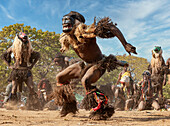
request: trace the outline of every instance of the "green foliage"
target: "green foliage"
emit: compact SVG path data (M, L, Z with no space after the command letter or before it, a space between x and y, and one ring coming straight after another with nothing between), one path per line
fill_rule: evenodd
M133 70L132 74L133 73L136 75L132 78L137 81L138 81L142 79L142 74L146 69L147 71L147 68L149 64L149 61L148 63L147 59L139 57L133 56L127 56L123 55L125 56L117 56L117 59L120 60L127 61L129 65L130 70Z
M51 32L47 31L43 32L40 28L40 30L36 30L36 28L31 28L31 26L24 26L24 24L14 24L12 25L3 27L1 32L0 33L0 54L4 53L9 47L11 47L13 41L17 33L23 29L26 34L28 35L31 42L34 50L40 52L41 56L40 60L38 62L33 68L32 70L34 78L34 82L36 82L36 83L41 79L45 77L49 78L52 82L53 81L55 80L56 72L57 67L53 65L53 59L60 48L59 37L60 36L59 34L55 34L55 32ZM10 71L4 61L3 62L1 58L0 60L0 81L1 79L0 85L6 85L7 83L7 78L9 77Z
M147 69L148 64L149 66L149 61L148 63L147 59L139 57L133 56L124 56L126 55L122 56L118 55L119 56L116 56L118 60L127 61L129 64L129 68L130 70L134 69L132 73L134 74L132 74L133 76L133 80L138 81L142 79L142 75L143 71ZM99 79L100 80L95 83L98 85L104 85L110 83L114 84L115 85L117 81L119 73L123 70L123 67L119 67L119 68L111 72L107 72Z
M163 94L165 98L170 98L170 84L167 83L166 86L163 87Z

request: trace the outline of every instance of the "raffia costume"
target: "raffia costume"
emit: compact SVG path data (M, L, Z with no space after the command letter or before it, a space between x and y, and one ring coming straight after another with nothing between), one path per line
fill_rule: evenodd
M168 84L170 84L170 58L168 58L166 62L167 68L167 73L168 75L167 74L168 78Z
M82 102L82 104L81 106L87 110L90 110L95 111L95 114L102 113L103 113L102 117L99 118L101 119L105 119L109 117L111 117L114 112L114 108L110 106L108 106L108 100L106 96L99 90L95 87L93 87L95 86L91 87ZM76 113L76 111L78 111L77 107L75 107L76 105L76 99L73 93L73 91L71 85L69 85L69 81L68 83L63 85L63 84L57 86L52 97L54 98L55 96L55 103L58 105L63 106L61 113L61 114L69 112ZM118 67L117 59L112 55L109 56L102 59L104 60L98 62L89 64L85 64L84 62L80 62L76 63L79 64L82 69L81 73L80 74L80 79L85 74L88 69L95 65L97 67L100 69L101 74L104 74L106 70L111 71ZM91 113L90 118L94 116L94 113Z
M14 40L13 45L12 47L8 49L4 54L3 52L2 58L6 61L8 65L11 63L11 56L12 52L14 55L14 59L15 63L11 73L9 77L9 80L17 82L19 87L19 91L22 92L22 86L23 82L27 82L28 78L32 76L32 73L30 68L29 67L29 66L34 67L32 66L34 62L35 61L36 61L40 58L40 54L39 53L32 50L31 42L28 40L26 43L22 42L21 38L17 35ZM28 105L27 107L31 109L35 108L36 105L35 104L39 105L38 101L35 99L37 99L37 94L32 90L31 92L30 90L30 95L28 101L27 100ZM10 98L13 102L14 101L17 99L16 93L15 91L13 95L12 93ZM39 107L41 106L36 106ZM33 100L34 98L35 100Z
M93 46L89 46L92 42L97 45L96 42L96 36L98 36L102 38L110 38L115 36L113 32L114 32L115 28L114 30L115 25L111 21L109 18L104 18L99 21L96 26L95 22L91 25L87 25L86 26L84 17L80 14L76 12L71 11L69 14L65 15L76 19L79 21L75 26L71 32L72 33L65 34L67 33L62 33L60 38L61 46L62 44L61 52L68 50L70 46L76 51L81 49L82 55L84 55L83 51L84 52L88 51L86 47L92 47ZM99 116L98 119L105 119L111 117L114 112L114 108L113 107L108 105L107 101L107 97L99 90L96 87L92 86L86 87L87 92L85 97L82 102L83 107L87 110L92 110L92 113L90 114L90 118L92 118L95 116ZM93 67L98 68L96 69L100 71L100 75L104 74L106 70L111 71L115 69L119 66L124 66L125 64L117 60L115 56L111 55L107 56L101 56L99 53L100 61L99 58L92 61L88 61L86 58L86 62L80 62L76 63L79 64L80 68L81 68L79 78L82 78L89 69ZM75 97L69 84L69 82L65 82L56 88L55 93L55 99L56 103L63 106L61 113L67 113L64 111L67 111L75 113L77 110ZM100 51L97 46L97 51ZM79 57L81 57L78 52ZM99 54L94 54L95 56ZM110 28L112 27L113 29Z
M154 99L153 94L153 88L151 83L152 83L150 78L151 76L150 72L148 71L144 71L142 75L143 75L143 79L140 83L142 84L141 92L142 92L140 100L138 107L138 110L145 110L152 109L152 107L153 107L158 110L160 107L156 100Z
M166 65L165 64L164 58L162 56L162 52L163 52L161 48L162 47L157 46L156 45L152 51L152 56L151 63L148 67L149 70L151 74L151 79L153 88L153 92L157 94L158 95L159 93L159 97L163 97L163 89L162 89L164 85L163 82L165 81L166 83L166 75L164 74L167 74L167 70L168 70Z

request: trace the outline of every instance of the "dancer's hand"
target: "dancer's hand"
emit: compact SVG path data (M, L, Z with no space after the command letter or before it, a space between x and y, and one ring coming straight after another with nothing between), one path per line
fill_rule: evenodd
M136 49L136 47L132 46L132 45L128 43L125 45L125 49L129 54L130 56L131 54L132 53L137 54Z

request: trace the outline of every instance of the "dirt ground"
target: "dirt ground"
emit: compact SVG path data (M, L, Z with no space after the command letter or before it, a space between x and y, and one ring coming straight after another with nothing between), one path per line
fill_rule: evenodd
M1 108L0 111L0 125L3 126L114 126L128 126L137 125L148 126L146 125L153 126L170 126L170 111L156 111L152 110L146 111L116 111L114 115L109 119L104 121L95 121L88 119L89 112L84 110L80 110L78 111L80 112L75 115L70 114L65 117L60 118L62 117L59 116L59 112L58 110L54 111L37 111L17 110L8 110Z

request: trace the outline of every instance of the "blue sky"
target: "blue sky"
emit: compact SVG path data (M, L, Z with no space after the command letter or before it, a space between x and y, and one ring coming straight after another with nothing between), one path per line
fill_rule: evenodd
M137 47L138 56L146 58L150 61L151 59L151 51L155 46L161 46L163 50L163 56L166 61L170 56L170 0L0 0L0 31L4 26L8 26L17 23L23 23L44 31L54 31L61 34L62 30L61 22L62 16L72 11L77 11L83 15L86 20L86 24L89 25L93 22L94 17L100 17L109 16L112 20L118 24L118 28L121 30L125 37L128 42ZM103 53L107 55L112 54L127 54L121 44L117 38L113 38L111 39L98 39L98 43Z

